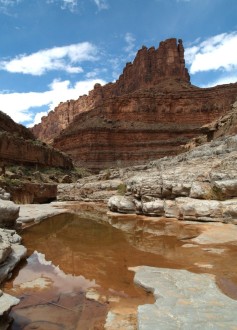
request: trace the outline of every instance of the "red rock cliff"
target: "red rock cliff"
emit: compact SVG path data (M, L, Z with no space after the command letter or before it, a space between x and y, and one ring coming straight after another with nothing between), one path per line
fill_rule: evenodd
M158 50L153 47L148 49L143 46L138 52L133 63L127 63L123 71L118 80L114 83L110 83L102 87L100 84L96 84L93 90L89 92L88 96L85 95L76 100L72 100L62 103L46 116L42 118L42 122L32 129L33 133L41 140L47 143L52 143L54 138L73 121L76 115L91 110L109 98L126 94L137 90L151 87L168 78L174 78L190 83L190 78L187 69L185 68L184 53L184 49L181 40L177 41L174 37L160 43Z
M69 157L58 150L56 150L52 147L46 145L46 144L36 140L31 132L25 127L16 123L8 116L4 113L0 111L0 166L5 164L14 164L31 165L48 166L66 168L72 168L72 162Z
M228 111L230 106L235 100L237 93L237 84L225 85L207 89L202 89L191 85L189 75L185 67L184 56L184 51L181 40L170 39L160 43L159 49L144 47L139 51L133 63L127 64L122 74L116 82L103 86L98 85L86 96L82 96L78 100L62 103L46 117L43 118L42 123L34 127L33 131L36 136L45 141L54 143L57 148L64 151L70 155L76 164L96 170L113 166L134 165L145 161L176 154L180 149L180 145L184 144L190 139L200 134L200 127L216 119Z

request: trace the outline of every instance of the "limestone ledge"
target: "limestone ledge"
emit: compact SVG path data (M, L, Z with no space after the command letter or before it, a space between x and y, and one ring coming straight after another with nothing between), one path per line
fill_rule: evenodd
M168 200L156 199L146 202L142 202L128 196L114 196L109 199L108 206L112 212L127 213L134 213L160 217L172 218L176 218L180 220L207 222L219 222L237 224L237 198L224 201L208 200L202 200L185 197L180 197L173 200Z
M1 187L0 192L0 228L0 249L0 284L11 275L11 273L14 268L19 261L26 256L26 249L21 243L21 238L14 229L8 229L15 227L16 221L19 215L19 207L12 202L8 200L10 196ZM16 298L4 293L0 289L0 329L8 329L9 323L8 314L12 306L16 305L20 300Z
M185 270L165 269L145 266L137 267L130 269L136 272L134 280L136 284L142 287L146 290L153 293L156 300L154 304L138 306L138 330L163 329L179 329L188 330L193 328L198 329L236 329L237 317L236 311L237 305L237 301L230 298L220 292L215 283L213 275L205 274L195 274Z

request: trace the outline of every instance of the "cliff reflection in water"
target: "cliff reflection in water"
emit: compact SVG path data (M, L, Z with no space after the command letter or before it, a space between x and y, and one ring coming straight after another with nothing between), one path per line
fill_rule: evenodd
M119 291L127 289L131 291L131 285L134 274L129 271L128 267L146 264L148 265L167 266L171 265L163 257L152 253L139 251L133 244L128 241L125 233L109 225L99 224L88 219L83 219L76 215L70 214L54 217L36 226L26 229L23 235L23 240L28 250L30 256L35 250L45 255L45 260L51 261L53 265L58 266L66 274L70 274L76 276L83 276L90 281L95 280L97 285L107 288L112 288ZM168 249L169 242L174 246L174 242L166 240L165 248ZM156 240L157 246L161 244ZM177 245L182 245L177 241Z
M128 308L130 313L136 314L137 305L153 302L153 296L133 284L134 273L128 270L128 267L142 265L153 265L171 267L171 264L160 255L139 251L128 240L125 233L109 225L100 224L89 219L85 219L73 214L63 214L52 218L35 226L26 228L23 233L23 242L28 250L27 262L11 280L5 285L5 290L21 299L20 304L13 309L11 314L15 320L11 329L27 329L32 326L44 329L58 329L62 327L66 329L87 329L95 327L99 329L103 327L108 309L119 308Z

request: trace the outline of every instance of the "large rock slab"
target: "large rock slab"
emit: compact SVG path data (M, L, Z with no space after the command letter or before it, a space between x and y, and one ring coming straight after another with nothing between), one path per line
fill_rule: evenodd
M19 299L12 296L8 294L4 293L0 290L0 316L1 316L8 311L15 305L17 305L20 301Z
M165 269L142 266L134 269L136 272L134 280L136 284L143 287L145 290L153 292L156 300L153 305L143 305L138 307L138 330L175 330L179 329L186 330L195 329L199 330L237 329L237 301L230 298L219 291L215 283L215 279L213 275L205 274L197 274L191 273L185 270Z
M21 224L33 222L37 223L43 221L43 220L56 215L63 213L69 212L64 206L62 203L58 202L53 202L49 204L25 204L21 205L20 210L19 216L17 219L17 223L21 223Z
M21 237L17 234L15 230L1 229L0 230L0 263L1 261L0 268L0 283L5 280L14 268L19 261L26 256L26 252L27 252L26 248L22 245L20 244L21 242Z
M8 228L10 227L14 227L16 219L17 219L19 215L19 211L20 207L12 202L11 201L1 200L0 198L0 227L4 227Z

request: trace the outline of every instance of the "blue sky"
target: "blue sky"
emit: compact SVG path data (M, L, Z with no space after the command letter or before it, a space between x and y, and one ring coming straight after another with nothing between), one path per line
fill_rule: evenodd
M191 75L191 82L195 85L203 87L232 82L237 82L237 0L231 0L0 0L0 109L8 114L16 121L28 126L39 121L41 116L54 108L59 102L77 98L92 89L95 83L99 82L103 84L116 80L121 73L126 63L133 60L137 51L144 45L148 47L154 46L158 47L160 41L174 37L182 39L185 49L186 64Z

